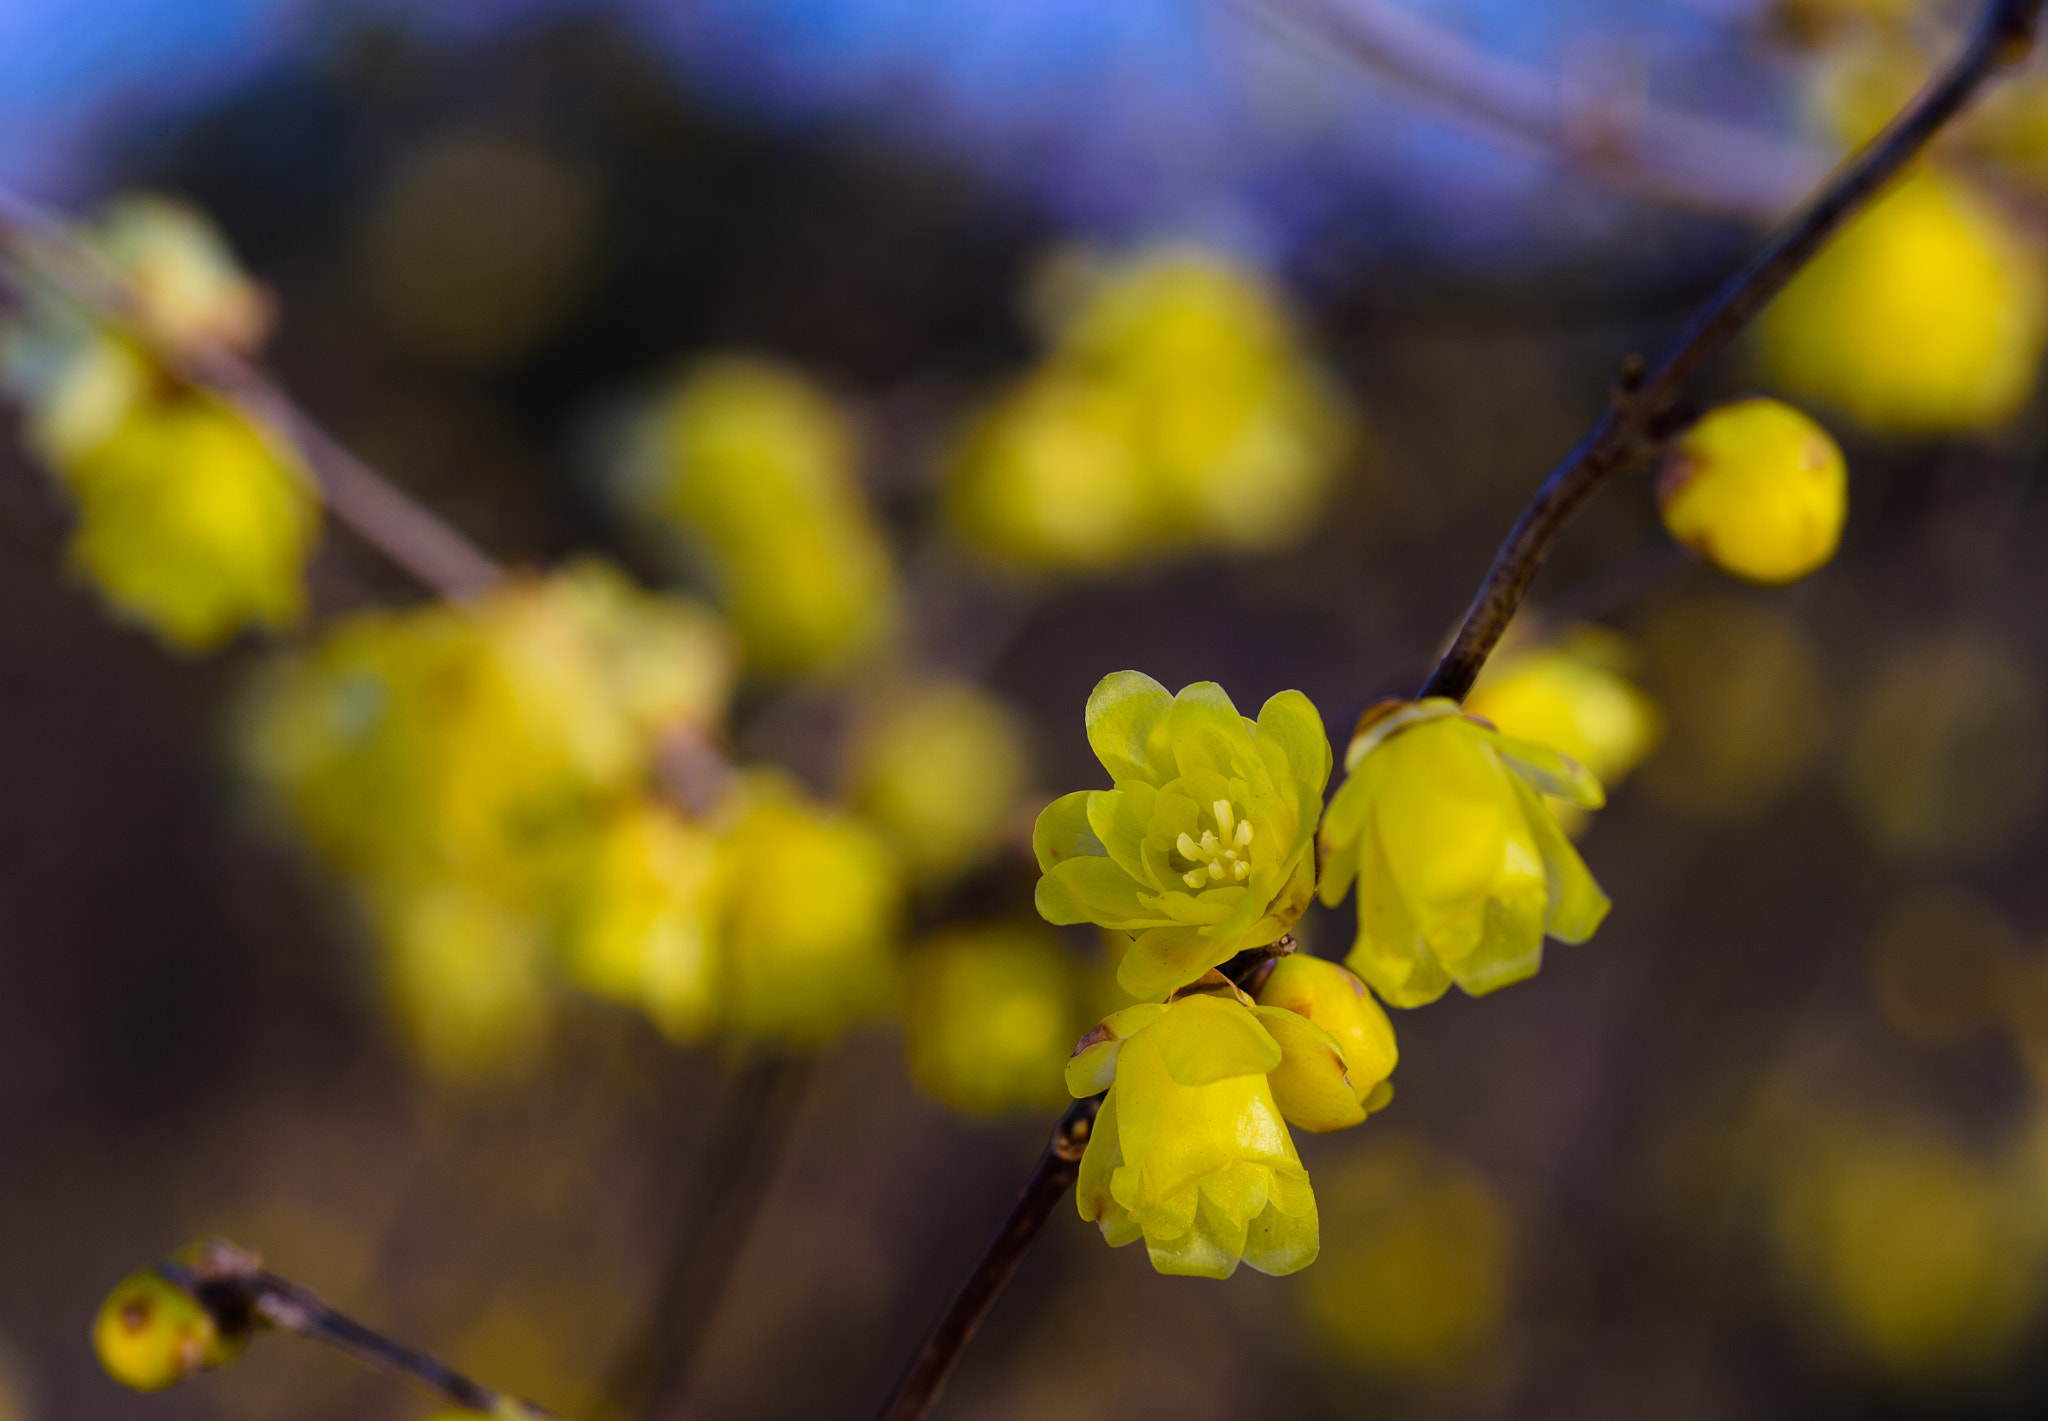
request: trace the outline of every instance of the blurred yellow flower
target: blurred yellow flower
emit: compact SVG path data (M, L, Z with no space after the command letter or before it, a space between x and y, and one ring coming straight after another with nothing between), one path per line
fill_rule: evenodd
M1656 484L1659 511L1671 536L1723 571L1756 583L1780 584L1798 580L1825 564L1837 549L1847 511L1847 472L1841 450L1826 430L1798 410L1772 399L1752 398L1720 406L1695 423L1669 450Z
M911 1072L922 1089L948 1106L971 1114L992 1115L1013 1109L1050 1107L1065 1097L1062 1070L1084 1025L1078 968L1058 939L1043 928L1020 924L992 924L948 928L911 954L907 968L905 1038Z
M1642 787L1665 808L1697 819L1733 818L1760 811L1798 779L1822 749L1831 728L1831 704L1816 648L1798 625L1775 608L1721 593L1679 601L1657 616L1644 639L1646 686L1666 714L1666 736L1660 752L1643 767Z
M1278 941L1308 905L1315 883L1314 836L1331 754L1318 712L1301 692L1284 692L1267 700L1256 723L1240 715L1219 685L1195 682L1174 696L1146 675L1126 671L1107 676L1092 692L1086 709L1087 738L1115 788L1067 794L1039 814L1033 846L1043 873L1035 897L1040 914L1055 924L1089 922L1138 934L1119 965L1118 980L1134 997L1159 997L1243 950Z
M1508 737L1463 713L1454 701L1387 702L1367 712L1346 753L1348 777L1329 806L1321 831L1323 903L1334 907L1358 881L1358 933L1347 963L1392 1006L1416 1006L1436 999L1454 982L1475 996L1523 979L1538 971L1545 933L1568 943L1587 940L1605 917L1609 904L1543 801L1546 794L1596 809L1603 801L1599 784L1580 763L1546 746Z
M1214 992L1199 990L1166 1004L1145 1003L1115 1014L1086 1039L1067 1069L1068 1090L1080 1098L1108 1089L1081 1163L1075 1196L1082 1218L1097 1222L1112 1247L1144 1239L1155 1270L1166 1273L1228 1278L1242 1260L1263 1273L1289 1274L1312 1262L1318 1249L1316 1201L1267 1078L1283 1061L1283 1048L1237 992L1219 979Z
M184 203L155 194L124 195L109 205L97 226L81 234L88 249L102 259L123 281L126 291L158 333L177 342L211 340L239 350L254 349L268 332L273 316L272 303L263 289L243 273L221 234L204 215Z
M1996 424L2012 413L2032 387L2047 328L2037 256L1997 207L1955 176L1926 169L1907 179L1853 222L1766 310L1760 328L1765 365L1771 376L1799 395L1833 403L1874 429L1929 432Z
M539 923L518 899L454 877L438 877L411 884L376 884L370 894L369 915L382 949L383 977L392 1012L408 1044L428 1068L449 1078L464 1078L523 1073L533 1068L550 1022L546 950Z
M99 1363L110 1378L135 1391L158 1391L197 1371L220 1367L234 1360L242 1351L247 1336L222 1334L212 1315L191 1295L154 1268L133 1274L115 1286L100 1306L93 1325L93 1343Z
M857 483L851 430L827 397L795 374L762 362L728 359L708 362L685 374L643 421L622 474L630 505L677 538L684 557L702 570L739 634L751 664L770 674L786 675L842 661L870 647L895 623L897 597L890 551Z
M250 624L276 629L298 620L304 603L302 572L319 528L319 506L303 475L271 440L235 409L208 396L192 394L130 403L113 432L57 468L61 482L77 504L78 521L69 550L70 559L119 613L149 627L173 648L196 651L218 646Z
M717 862L718 941L723 945L723 1026L742 1035L774 1038L798 1045L823 1044L854 1023L883 1014L896 1006L900 990L898 953L903 888L901 867L886 843L868 827L806 797L778 776L757 771L734 791L720 831Z
M887 835L914 874L929 881L949 878L985 859L1002 841L1020 804L1029 772L1022 724L996 696L967 681L890 687L865 716L854 738L847 772L852 805Z
M1302 1296L1309 1322L1323 1341L1362 1368L1398 1380L1441 1380L1472 1364L1499 1328L1506 1308L1512 1241L1507 1213L1485 1182L1463 1165L1412 1143L1397 1141L1338 1166L1321 1191L1328 1203L1323 1259L1304 1280Z
M1650 754L1663 736L1664 717L1659 705L1630 679L1638 658L1633 647L1615 632L1589 627L1576 629L1550 643L1512 649L1492 657L1464 703L1465 709L1512 737L1554 747L1586 767L1606 790L1614 788ZM1587 819L1584 808L1552 797L1546 801L1566 832L1575 833Z
M1841 1121L1792 1161L1778 1193L1774 1237L1799 1302L1817 1309L1821 1329L1885 1370L1904 1377L1937 1377L1985 1369L2010 1352L2041 1293L2040 1262L2016 1197L1996 1171L1968 1154L1920 1130L1878 1127Z
M613 809L565 874L560 928L563 965L568 980L591 993L643 1009L670 1038L687 1041L703 1035L716 1020L721 982L714 893L717 841L709 829L686 822L664 806L628 800Z
M1331 471L1350 440L1347 414L1299 351L1278 297L1252 274L1207 251L1167 247L1102 273L1067 314L1048 362L969 424L949 472L950 511L956 524L977 544L1004 561L1048 569L1094 569L1149 554L1206 546L1259 549L1281 546L1300 532L1319 505Z

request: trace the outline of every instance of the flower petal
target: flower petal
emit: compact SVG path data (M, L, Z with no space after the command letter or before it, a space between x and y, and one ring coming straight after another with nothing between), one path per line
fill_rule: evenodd
M1048 872L1058 863L1081 856L1104 856L1107 850L1088 822L1088 801L1093 792L1084 790L1061 796L1041 811L1034 825L1033 846L1041 871Z
M1284 1212L1278 1195L1248 1227L1242 1258L1245 1264L1263 1273L1278 1276L1298 1271L1314 1261L1319 1251L1319 1217L1313 1198L1310 1193L1306 1208L1296 1212ZM1307 1182L1305 1176L1301 1184L1306 1192Z
M1105 857L1077 857L1056 864L1041 876L1035 894L1036 909L1049 922L1063 925L1092 922L1105 927L1132 930L1142 929L1158 922L1158 915L1147 911L1138 900L1139 886L1123 869Z
M1225 691L1214 682L1196 682L1184 688L1174 699L1166 724L1166 739L1179 774L1184 777L1207 771L1226 780L1243 775L1246 765L1258 762L1252 724L1239 714Z
M1338 1040L1306 1017L1281 1007L1259 1006L1251 1010L1280 1047L1282 1061L1268 1073L1275 1103L1289 1125L1314 1133L1327 1133L1361 1123L1366 1113L1346 1074L1346 1058Z
M1594 773L1578 760L1550 746L1493 732L1490 737L1503 760L1518 777L1545 793L1589 809L1602 808L1605 802L1604 792Z
M1547 805L1540 802L1526 808L1543 862L1548 888L1548 904L1545 927L1549 935L1570 944L1587 941L1603 922L1612 904L1593 878L1578 851L1563 832Z
M1174 699L1161 683L1136 671L1121 671L1105 677L1093 690L1086 706L1085 719L1089 744L1114 781L1137 780L1158 784L1171 778L1172 755L1163 748L1164 726Z
M1297 784L1309 787L1319 805L1331 771L1332 753L1327 734L1319 713L1308 697L1299 691L1288 690L1271 697L1260 710L1257 722L1259 743L1279 745Z
M1226 945L1220 947L1191 924L1151 927L1137 936L1119 964L1118 984L1134 998L1155 998L1197 979L1203 972L1233 956L1233 950Z
M1093 1125L1082 1159L1076 1183L1076 1201L1081 1218L1099 1224L1106 1241L1114 1248L1136 1241L1141 1233L1140 1228L1110 1191L1110 1178L1123 1163L1116 1119L1116 1102L1114 1092L1104 1099Z
M1152 1028L1168 1074L1179 1086L1198 1087L1236 1076L1267 1074L1282 1065L1283 1049L1258 1016L1236 999L1194 994L1173 1002Z

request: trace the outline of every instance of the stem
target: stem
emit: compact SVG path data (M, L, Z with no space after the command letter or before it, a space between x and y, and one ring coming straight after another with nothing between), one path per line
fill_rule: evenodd
M732 1077L699 1155L696 1176L686 1197L689 1206L671 1246L639 1328L620 1354L596 1414L653 1419L679 1411L686 1397L694 1362L765 1201L815 1071L814 1057L775 1053L748 1062Z
M1418 695L1463 699L1518 607L1563 527L1607 479L1658 454L1680 426L1674 416L1682 389L1765 305L1843 224L1869 203L1898 171L1915 156L1997 70L2022 58L2032 43L2043 0L1993 0L1972 38L1954 61L1883 132L1833 175L1820 192L1699 308L1648 370L1626 369L1597 422L1545 481L1510 532L1448 651Z
M1092 1097L1075 1102L1060 1119L1049 1142L1004 1221L930 1333L882 1415L882 1421L918 1421L935 1405L953 1370L991 1307L1016 1271L1051 1212L1074 1183L1102 1097Z
M192 1295L212 1316L223 1334L245 1334L259 1327L268 1327L327 1345L376 1370L395 1376L462 1408L511 1421L559 1421L555 1413L479 1383L429 1355L404 1346L333 1309L316 1294L262 1268L258 1256L223 1240L212 1240L201 1246L195 1261L158 1264L160 1274Z
M1776 220L1812 188L1832 160L1821 152L1704 118L1576 93L1565 80L1480 49L1411 10L1385 0L1238 0L1241 8L1291 40L1308 42L1420 96L1452 121L1550 153L1624 189L1693 208L1761 222Z

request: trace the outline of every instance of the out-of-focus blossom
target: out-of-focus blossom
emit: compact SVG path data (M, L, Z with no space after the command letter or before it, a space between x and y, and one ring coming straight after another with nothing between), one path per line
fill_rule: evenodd
M60 481L75 501L79 517L68 551L73 565L96 586L118 614L148 626L172 647L193 652L219 646L249 624L276 629L296 622L304 607L303 568L319 530L319 507L303 475L278 446L235 409L208 396L192 394L131 403L115 431L58 468Z
M1734 597L1717 595L1681 600L1660 614L1645 636L1645 685L1666 713L1666 735L1660 751L1642 768L1642 787L1663 806L1692 818L1736 818L1762 810L1808 769L1825 742L1831 724L1831 703L1815 647L1796 623L1774 609Z
M1078 1098L1108 1089L1081 1163L1076 1195L1081 1217L1098 1223L1112 1247L1143 1240L1159 1272L1227 1278L1242 1261L1265 1273L1289 1274L1313 1261L1318 1247L1315 1198L1267 1079L1283 1061L1283 1048L1236 991L1219 978L1214 993L1199 990L1166 1004L1144 1003L1112 1016L1087 1039L1066 1070L1069 1089Z
M968 537L1001 560L1046 569L1096 569L1147 555L1200 547L1270 549L1293 538L1315 512L1332 470L1349 442L1348 417L1299 350L1277 297L1258 278L1208 252L1170 247L1100 273L1071 304L1048 362L971 422L949 472L951 515Z
M94 1349L101 1367L112 1379L135 1391L159 1391L198 1371L216 1368L233 1361L241 1352L247 1336L223 1334L212 1316L193 1296L154 1269L144 1269L119 1282L102 1303L93 1324Z
M685 374L643 418L621 472L625 495L636 511L674 536L680 555L706 578L740 635L750 663L769 674L785 675L839 662L873 645L896 619L896 593L890 552L856 481L852 435L844 418L824 394L792 372L762 362L730 359L710 361Z
M721 1026L742 1035L778 1039L796 1045L822 1045L853 1024L885 1013L897 1004L900 992L898 948L902 900L902 870L894 854L874 831L850 817L810 800L776 775L750 774L724 811L717 857L717 937L723 948Z
M1633 646L1617 634L1600 628L1578 628L1552 642L1509 650L1491 659L1464 704L1466 710L1493 724L1505 735L1553 747L1587 767L1606 790L1614 789L1658 745L1665 723L1660 706L1631 680L1639 658ZM1553 797L1546 800L1561 826L1574 835L1586 822L1586 810Z
M886 689L864 718L852 745L848 777L851 803L890 838L913 873L926 880L944 880L982 861L1002 841L1021 802L1029 772L1022 724L998 699L970 682L944 682Z
M1825 429L1796 409L1775 400L1755 397L1715 408L1689 429L1669 451L1657 481L1658 509L1671 536L1723 571L1757 583L1780 584L1798 580L1828 562L1838 545L1847 509L1847 474L1841 450Z
M1966 858L1993 858L2039 810L2048 766L2048 728L2031 678L2009 650L1985 634L1971 631L1940 639L1909 639L1890 653L1859 703L1843 763L1845 788L1858 822L1879 845L1905 855Z
M383 330L414 356L461 370L496 370L515 364L561 328L591 284L603 203L590 165L536 143L501 133L466 131L438 136L404 155L367 205L353 244L353 281Z
M951 927L916 949L908 958L904 1031L911 1072L922 1089L950 1107L976 1115L1052 1107L1064 1098L1063 1067L1085 1025L1077 966L1057 938L1042 928L1017 923Z
M24 406L29 439L78 508L70 560L120 615L147 626L174 649L210 650L252 625L275 629L296 620L303 603L302 575L319 527L318 505L305 476L284 448L224 401L182 386L143 349L93 322L55 293L37 286L34 246L25 265L27 297L20 316L0 328L0 384ZM114 203L101 225L78 233L81 249L100 261L152 335L172 343L208 341L248 350L260 340L269 322L269 299L237 268L223 241L199 215L165 199L143 196Z
M1285 1017L1271 1010L1260 1010L1260 1019L1283 1045L1284 1060L1269 1076L1277 1103L1290 1123L1317 1133L1354 1124L1392 1100L1390 1077L1399 1057L1392 1025L1363 982L1339 965L1297 951L1276 961L1255 994L1259 1008L1279 1009L1314 1025L1335 1042L1341 1054L1342 1083L1330 1082L1328 1070L1308 1041L1297 1051L1285 1051L1287 1034L1302 1034Z
M1999 1170L1922 1129L1881 1127L1849 1118L1822 1128L1788 1161L1778 1189L1774 1237L1799 1312L1822 1340L1843 1345L1895 1377L1925 1380L1987 1369L2010 1352L2041 1293L2040 1259L2018 1195Z
M1332 800L1322 828L1323 902L1334 907L1357 882L1358 933L1347 963L1392 1006L1415 1006L1437 999L1454 982L1475 996L1526 978L1538 971L1545 934L1576 944L1590 938L1610 906L1544 802L1546 794L1591 808L1604 802L1599 784L1582 764L1547 746L1508 737L1440 699L1384 703L1365 714L1346 754L1348 778Z
M1498 1330L1506 1307L1512 1240L1507 1213L1484 1181L1457 1162L1408 1142L1386 1144L1336 1167L1324 1182L1327 1210L1324 1257L1302 1282L1305 1311L1316 1335L1354 1365L1395 1380L1437 1380L1473 1363Z
M1072 792L1040 813L1033 842L1042 873L1035 898L1040 913L1054 924L1090 923L1138 934L1119 966L1119 982L1137 998L1161 996L1245 949L1270 944L1286 933L1308 904L1315 885L1314 835L1331 756L1319 713L1301 692L1283 692L1267 700L1256 723L1243 717L1215 683L1193 683L1174 696L1150 677L1128 671L1105 676L1090 696L1085 717L1090 745L1114 782L1113 790Z
M418 1057L439 1075L457 1078L523 1074L533 1068L551 1020L546 945L541 924L523 897L498 884L439 875L410 882L376 881L368 893L370 921L378 936L385 990L398 1026Z
M1912 177L1874 204L1788 286L1766 311L1760 328L1767 371L1795 394L1836 404L1872 429L1934 431L1995 425L2013 412L2031 389L2048 328L2038 257L1992 202L1955 177L1927 169Z
M702 1035L717 1019L720 972L714 893L717 841L713 832L653 803L629 801L615 808L564 873L560 929L564 969L571 982L594 994L641 1008L672 1038L685 1041Z
M1907 893L1891 904L1878 922L1868 948L1867 965L1872 995L1887 1024L1910 1040L1932 1045L1960 1041L1998 1022L2006 1010L2020 957L2015 932L2003 915L1979 897L1955 889L1925 888Z

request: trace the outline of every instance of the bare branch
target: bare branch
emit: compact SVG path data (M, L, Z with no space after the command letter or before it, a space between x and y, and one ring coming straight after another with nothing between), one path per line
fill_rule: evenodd
M1550 549L1568 521L1609 477L1656 457L1679 429L1679 398L1687 385L1848 220L1865 207L1998 70L2017 63L2031 50L2043 0L1993 0L1975 33L1955 60L1887 128L1833 175L1823 190L1697 310L1651 366L1624 369L1599 420L1545 481L1510 532L1451 645L1419 695L1463 698L1503 633Z
M1623 189L1684 206L1756 221L1777 221L1809 191L1833 162L1829 154L1699 117L1578 93L1559 78L1491 54L1389 0L1235 0L1242 9L1274 31L1390 80L1428 102L1447 120L1557 156Z
M157 1272L192 1296L210 1314L223 1335L245 1335L262 1328L272 1328L327 1345L372 1368L393 1375L462 1408L510 1421L559 1421L555 1413L472 1380L429 1355L401 1345L332 1308L316 1294L262 1268L258 1256L218 1238L201 1246L194 1262L170 1261L158 1265Z

